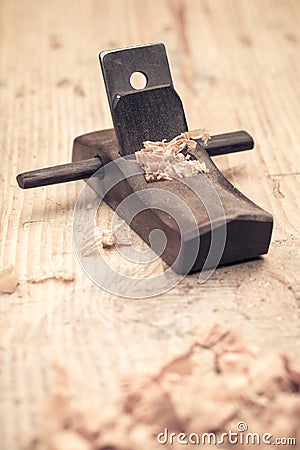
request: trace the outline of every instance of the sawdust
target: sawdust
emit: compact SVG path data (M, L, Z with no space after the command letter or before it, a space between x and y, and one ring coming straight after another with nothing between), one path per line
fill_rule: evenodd
M189 177L195 175L200 172L205 173L209 172L205 163L198 160L192 159L190 154L188 153L190 149L195 149L198 143L190 137L198 138L200 136L206 146L209 138L208 130L203 134L200 133L201 129L195 131L187 132L177 136L169 142L164 141L146 141L143 143L144 147L135 153L136 160L143 168L145 172L145 178L147 182L170 180L177 178Z
M157 372L150 374L132 374L122 381L122 394L110 411L94 413L83 408L73 406L68 391L69 376L60 368L56 368L58 379L54 392L47 401L45 428L45 434L39 440L49 450L59 450L72 447L77 450L124 450L157 449L162 447L157 440L157 435L167 429L169 433L201 434L213 432L218 436L231 430L237 431L237 424L241 421L247 425L249 432L263 434L269 432L275 437L280 437L300 439L299 423L300 419L300 368L295 366L285 354L271 353L266 355L245 343L239 333L216 323L205 330L199 329L194 332L194 340L186 352L169 361ZM214 359L214 371L206 370L201 359L201 352L212 352ZM173 444L167 443L165 448L179 449L183 447L174 440ZM249 448L248 444L239 441L234 447L241 450ZM292 445L284 445L287 449L296 447Z
M19 282L19 278L15 268L12 264L6 268L2 269L0 272L0 292L12 294L15 291Z

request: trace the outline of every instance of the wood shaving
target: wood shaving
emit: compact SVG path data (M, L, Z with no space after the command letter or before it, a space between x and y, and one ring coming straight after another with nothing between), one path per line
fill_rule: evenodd
M64 371L60 370L56 393L49 398L45 434L41 439L47 450L59 450L72 447L77 450L103 449L126 450L157 450L162 447L157 441L157 435L166 429L177 434L181 432L203 434L212 432L219 434L236 430L236 424L242 420L248 425L249 431L262 435L267 432L272 433L274 437L288 437L300 440L299 422L300 418L300 368L293 364L287 355L272 353L265 355L246 343L238 332L218 323L206 329L199 329L194 331L194 340L184 353L168 361L157 371L151 374L131 374L122 381L122 395L109 412L105 411L95 413L71 406L71 399L68 394L68 379ZM208 370L203 364L200 352L211 352L215 363L214 370ZM241 440L234 446L239 450L246 450L250 446ZM178 450L183 447L175 442L169 447Z
M129 232L129 228L125 221L118 219L118 223L115 227L114 225L112 230L106 229L101 230L98 225L96 225L90 229L86 229L83 234L83 239L81 244L80 249L82 256L92 256L101 244L102 248L110 249L117 245L123 246L128 246L132 245L132 243Z
M196 130L196 132L186 132L176 137L169 142L164 141L146 141L143 143L144 147L135 153L136 160L143 168L145 172L145 178L147 182L170 180L177 178L181 178L195 175L200 172L205 173L209 172L205 163L198 160L192 160L190 154L181 153L190 149L196 149L197 143L190 136L199 135L207 145L208 138L208 130L205 130L205 134L199 134L200 130Z
M0 271L0 292L12 294L15 291L19 282L19 278L16 272L15 266L11 265L6 268Z
M152 173L146 173L145 176L146 181L149 182L164 180L170 180L174 179L172 178L168 175L162 172L154 172Z
M114 246L115 244L115 240L113 234L110 230L104 229L101 234L101 239L102 247L105 248L110 248Z
M24 277L20 277L20 281L24 281L30 283L36 284L37 283L41 283L45 282L49 280L54 280L66 282L72 282L75 280L75 276L73 272L71 273L67 273L63 271L58 270L51 273L42 272L38 274L33 275L29 277L25 276Z
M191 140L194 139L202 140L204 146L206 146L208 145L208 141L211 139L210 130L205 128L200 128L202 129L191 130L187 132L181 134L181 136ZM194 149L196 146L195 144L195 146Z
M202 162L198 160L194 161L193 162L195 168L198 172L209 173L209 169L206 166L205 162Z
M190 139L201 139L203 143L204 147L208 145L208 141L211 139L210 130L205 128L201 128L203 129L192 130L188 132L188 135Z

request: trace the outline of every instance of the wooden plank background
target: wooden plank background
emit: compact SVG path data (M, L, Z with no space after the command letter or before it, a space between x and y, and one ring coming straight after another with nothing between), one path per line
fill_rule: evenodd
M296 0L118 0L50 0L2 0L0 4L0 103L1 127L0 202L1 220L0 269L14 263L20 275L20 283L15 293L0 295L0 445L3 450L21 449L31 435L43 426L42 404L53 384L52 367L62 363L70 373L70 389L74 398L100 410L118 394L121 377L126 373L152 370L187 347L193 327L215 321L242 328L248 340L266 349L284 349L295 361L300 355L299 316L300 286L299 201L300 83L300 2ZM197 275L189 276L178 286L169 292L151 299L133 300L114 297L96 287L83 272L76 259L72 241L72 222L74 205L84 182L78 182L26 191L17 188L15 177L18 172L70 161L73 137L89 131L111 127L110 115L97 58L100 50L161 41L166 44L176 90L182 97L190 129L206 126L214 134L241 129L249 131L255 138L255 151L215 158L218 167L245 195L274 215L274 231L269 254L263 259L218 269L205 285L199 285ZM106 226L111 212L103 207L99 220L101 226ZM59 271L73 282L54 279ZM30 282L34 277L49 278L37 283Z

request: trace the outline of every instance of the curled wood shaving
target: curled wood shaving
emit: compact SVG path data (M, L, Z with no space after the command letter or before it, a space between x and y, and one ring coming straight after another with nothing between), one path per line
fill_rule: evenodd
M104 248L108 249L112 248L116 245L124 246L128 246L132 245L129 232L129 228L127 224L122 220L118 218L118 224L114 226L112 230L106 229L101 230L98 225L85 230L83 234L83 239L81 244L80 249L82 256L89 256L93 255L100 245Z
M205 128L201 128L203 129L192 130L188 132L187 133L189 138L192 139L201 139L203 143L204 147L208 145L208 142L211 138L210 134L210 130Z
M110 230L104 229L106 230L102 230L101 237L101 241L103 249L104 248L110 248L114 246L115 244L115 240L113 234Z
M189 133L187 132L173 138L170 142L166 142L166 140L160 141L147 141L143 142L144 148L140 150L143 152L153 152L166 154L173 155L177 155L188 147L196 148L197 143L189 138Z

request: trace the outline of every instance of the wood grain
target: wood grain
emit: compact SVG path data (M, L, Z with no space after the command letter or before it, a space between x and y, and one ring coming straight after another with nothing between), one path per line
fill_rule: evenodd
M300 3L296 0L189 0L71 1L3 0L0 4L0 114L1 118L0 213L1 220L0 267L15 264L22 280L15 293L0 295L0 443L3 450L20 449L43 430L43 402L53 387L53 365L61 364L70 373L70 388L74 401L80 401L100 411L118 395L121 378L128 372L155 370L167 359L187 348L191 340L194 327L215 320L243 328L248 341L268 349L286 350L295 360L300 357L299 315L300 269L299 217L300 131L299 127L300 73ZM274 215L275 227L270 252L264 259L221 268L205 284L200 285L196 274L188 277L171 291L153 299L133 300L114 297L93 285L76 260L72 238L73 212L77 197L83 185L82 181L26 191L18 188L15 179L16 173L70 161L73 137L87 132L111 127L110 113L98 65L99 50L160 41L166 44L175 86L183 101L190 130L206 126L214 134L244 129L253 135L256 145L253 152L215 157L219 170L245 195ZM112 211L102 206L98 218L101 227L107 228ZM116 252L109 255L119 269L125 265ZM67 279L74 277L74 282L56 279L59 272ZM37 283L23 280L44 279ZM141 245L135 236L134 245Z

